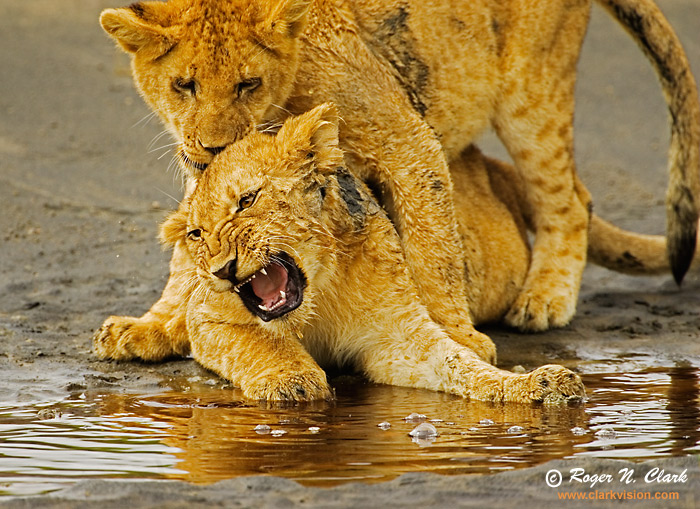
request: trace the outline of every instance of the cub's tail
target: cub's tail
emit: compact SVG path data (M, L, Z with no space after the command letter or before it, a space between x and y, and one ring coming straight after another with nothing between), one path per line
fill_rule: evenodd
M632 275L653 275L668 274L671 268L667 252L667 239L661 235L645 235L621 229L592 213L589 224L588 247L588 261L611 270ZM534 231L532 207L526 195L521 174L511 165L499 160L482 155L486 164L493 191L508 208L516 219L520 218L530 231ZM689 261L688 265L695 271L700 270L700 255ZM577 187L585 189L582 183L577 181ZM700 248L696 251L700 253Z
M700 109L696 84L691 72L686 55L675 33L657 6L650 0L597 0L633 37L652 64L660 80L671 118L671 140L669 162L669 185L666 198L667 218L667 238L666 249L670 268L677 283L680 284L692 261L695 253L698 221L698 203L700 196ZM598 227L608 223L598 221Z
M634 275L644 275L667 274L670 269L669 259L666 255L667 251L667 245L666 238L661 235L644 235L623 230L593 214L590 223L588 253L589 261L609 269L619 272ZM698 260L691 261L694 271L700 263Z

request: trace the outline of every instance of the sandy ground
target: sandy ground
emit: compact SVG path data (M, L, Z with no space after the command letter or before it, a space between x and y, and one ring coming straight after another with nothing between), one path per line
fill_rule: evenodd
M179 178L169 167L168 135L150 144L162 130L132 88L126 57L117 53L97 24L99 11L114 4L103 0L4 0L0 1L0 230L2 237L0 261L0 393L6 402L65 397L71 388L93 389L108 385L136 391L155 387L166 376L195 376L201 369L192 362L149 366L98 362L90 351L91 334L109 314L142 314L158 296L167 275L167 258L155 241L156 225L181 194ZM594 195L596 211L617 224L645 233L661 233L664 225L663 198L666 181L667 118L660 90L648 64L627 36L597 7L581 61L577 117L577 158L581 174ZM691 274L679 291L668 277L632 278L591 267L585 274L577 319L564 330L526 336L493 328L502 365L535 365L554 360L582 369L594 365L621 371L680 365L700 366L700 281ZM48 497L0 501L8 507L122 507L127 503L134 507L239 506L396 507L414 504L508 507L529 498L544 507L559 506L559 501L543 488L542 477L551 468L567 469L571 463L559 462L492 476L444 477L416 474L369 487L348 484L332 491L308 488L277 478L244 478L199 488L184 483L88 481ZM696 71L700 73L700 8L694 0L664 0L659 2L682 39ZM689 468L690 481L673 487L683 493L681 506L693 507L700 493L697 458L687 457L665 460L663 467L676 473ZM621 469L619 462L598 461L590 466L600 471ZM491 154L500 151L491 139L481 144Z

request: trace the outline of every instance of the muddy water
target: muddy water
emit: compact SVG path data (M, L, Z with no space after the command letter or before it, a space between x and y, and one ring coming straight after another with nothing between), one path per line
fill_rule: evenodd
M80 392L63 401L46 401L20 405L0 401L0 494L15 495L52 491L84 478L137 478L178 479L203 484L242 475L270 474L291 478L308 485L325 486L351 481L371 482L388 480L406 472L418 471L448 474L487 473L536 465L551 459L578 456L591 456L640 460L700 452L699 369L675 368L626 374L595 373L583 376L590 399L585 406L552 409L525 405L495 405L476 403L437 393L368 384L350 377L335 379L338 402L297 408L264 408L243 403L237 390L219 386L218 380L194 378L167 392L147 394L125 394L105 392ZM440 435L426 439L414 439L408 434L422 421L431 423Z

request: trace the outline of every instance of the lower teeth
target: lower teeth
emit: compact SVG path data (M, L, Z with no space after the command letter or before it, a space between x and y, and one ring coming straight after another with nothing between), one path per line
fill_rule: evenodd
M260 304L257 306L262 310L268 312L272 311L280 307L286 303L286 295L284 291L280 292L281 299L274 304L270 307Z

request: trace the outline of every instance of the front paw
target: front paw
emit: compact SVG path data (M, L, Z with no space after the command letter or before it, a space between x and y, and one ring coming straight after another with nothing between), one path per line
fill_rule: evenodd
M149 361L158 361L174 355L173 346L167 335L160 324L154 321L148 321L141 318L121 316L110 316L95 333L93 337L93 349L96 355L102 359L127 360L139 359Z
M525 382L522 387L516 389L516 397L526 402L535 402L547 404L557 404L579 402L585 398L585 388L579 375L561 366L555 365L545 365L523 376Z
M322 400L334 400L334 394L327 381L325 371L298 373L288 375L282 374L268 377L248 387L242 387L244 394L247 398L260 401L281 402L302 402Z
M135 358L134 354L128 347L133 340L133 334L129 332L130 328L138 321L138 318L132 317L128 317L110 316L96 332L93 336L93 352L101 359L128 360Z

